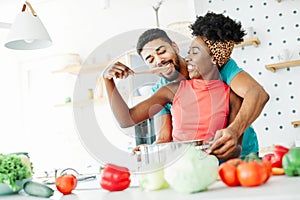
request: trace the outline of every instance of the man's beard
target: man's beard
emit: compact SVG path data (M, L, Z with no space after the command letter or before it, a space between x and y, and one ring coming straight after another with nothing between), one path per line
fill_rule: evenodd
M179 56L177 54L175 61L175 63L172 61L167 62L173 64L173 65L175 69L175 70L172 75L167 77L162 74L160 75L164 78L169 81L173 81L177 79L181 74L180 73L180 67Z

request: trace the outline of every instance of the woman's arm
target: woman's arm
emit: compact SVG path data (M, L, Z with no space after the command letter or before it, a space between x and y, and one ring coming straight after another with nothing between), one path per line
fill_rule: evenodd
M131 108L129 108L127 104L123 99L115 85L114 79L110 78L104 78L104 80L109 100L111 108L113 112L115 117L119 123L122 128L130 127L135 125L153 116L162 109L164 105L165 105L171 101L169 95L172 94L169 89L165 86L161 88L153 95L149 98L143 101Z

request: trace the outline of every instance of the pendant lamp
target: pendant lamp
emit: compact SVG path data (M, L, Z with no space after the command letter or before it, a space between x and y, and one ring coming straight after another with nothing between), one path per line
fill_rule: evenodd
M12 49L19 50L31 50L44 48L48 47L53 43L47 31L42 22L37 15L29 2L26 1L23 5L22 12L17 15L14 22L11 26L10 31L8 34L6 44L5 42L5 47ZM27 6L30 10L30 12L26 8Z

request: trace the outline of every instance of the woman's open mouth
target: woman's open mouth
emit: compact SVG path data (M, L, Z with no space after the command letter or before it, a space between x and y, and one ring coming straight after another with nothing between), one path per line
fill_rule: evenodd
M196 67L192 65L188 65L187 68L187 69L189 72L194 70L195 68Z

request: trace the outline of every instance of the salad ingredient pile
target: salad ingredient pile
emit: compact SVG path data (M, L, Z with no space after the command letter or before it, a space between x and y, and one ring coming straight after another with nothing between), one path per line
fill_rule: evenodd
M31 163L30 162L27 156L27 159L22 155L21 154L22 160L19 155L11 154L6 155L2 154L0 154L0 183L5 183L14 191L16 191L20 189L20 188L16 183L17 180L21 180L26 179L32 177L32 166L27 163ZM27 164L26 164L21 160L26 161Z

